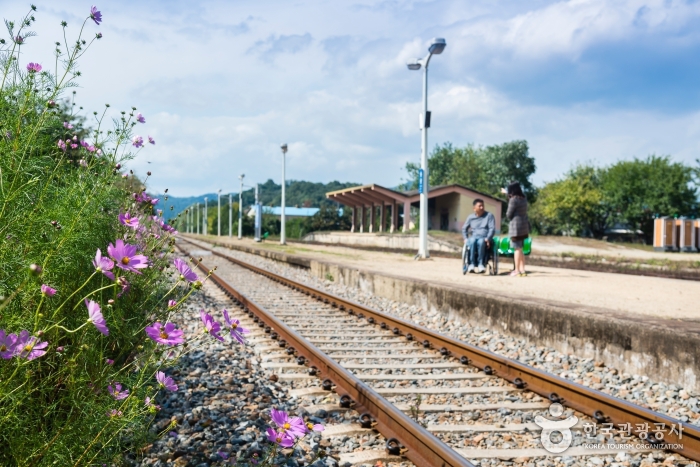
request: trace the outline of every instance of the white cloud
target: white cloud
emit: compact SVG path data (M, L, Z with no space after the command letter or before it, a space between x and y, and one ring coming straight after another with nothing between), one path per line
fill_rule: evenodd
M505 89L482 72L486 67L498 76L538 70L554 59L575 62L590 48L640 37L699 44L692 27L700 17L700 6L683 1L596 0L501 2L446 0L383 2L307 1L303 3L208 0L194 4L183 0L152 2L105 0L100 6L105 20L100 27L87 23L89 34L102 30L104 37L84 58L78 100L87 110L100 109L108 101L116 111L136 105L148 120L138 131L153 136L158 144L144 148L130 166L140 173L152 170L151 187L159 192L167 187L175 195L190 195L218 189L237 190L239 173L245 172L247 182L281 179L280 143L289 143L287 178L321 181L338 180L393 185L406 175L401 169L407 160L417 160L421 151L418 124L421 94L421 73L406 70L407 59L424 56L429 38L443 35L449 43L444 54L433 59L430 71L431 147L438 142L495 144L514 139L527 139L538 164L537 181L554 178L576 161L596 159L602 163L657 152L692 163L700 146L700 115L693 112L641 107L633 109L592 102L574 103L539 102ZM75 0L65 0L58 11L53 3L39 6L36 28L40 35L28 43L22 58L50 65L53 41L61 36L60 20L67 17L69 35L78 31L79 15L88 14L84 4ZM18 17L25 5L3 4L3 17Z

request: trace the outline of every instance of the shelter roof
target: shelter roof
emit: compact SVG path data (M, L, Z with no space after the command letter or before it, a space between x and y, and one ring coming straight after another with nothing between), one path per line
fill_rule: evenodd
M419 201L419 195L418 190L398 191L380 186L381 185L371 184L348 188L326 193L327 198L349 206L389 205L395 203L402 203L407 202L414 203ZM457 184L430 187L428 197L433 198L445 195L451 193L459 193L467 196L487 198L493 201L500 202L506 201Z

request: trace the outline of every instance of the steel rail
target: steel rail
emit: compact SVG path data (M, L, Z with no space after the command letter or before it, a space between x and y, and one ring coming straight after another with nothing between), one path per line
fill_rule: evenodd
M265 327L265 332L270 334L272 339L279 340L280 347L287 347L287 354L296 356L298 364L311 366L311 373L325 379L323 388L330 391L334 388L327 382L335 383L335 392L339 394L341 406L351 406L364 415L368 414L372 417L371 426L388 439L387 449L395 450L394 454L404 456L419 467L475 467L470 462L413 420L377 393L348 370L344 368L299 334L233 287L191 255L189 255L199 268L230 297L240 304L246 312L256 316L261 327ZM366 419L367 427L370 421Z
M183 239L218 256L323 302L368 320L372 324L378 324L383 328L391 329L395 335L403 335L409 340L421 340L424 346L439 350L444 355L459 358L461 362L482 369L486 374L496 375L509 381L519 388L527 389L548 399L593 417L597 423L631 424L631 432L639 437L645 443L671 445L666 450L675 452L695 461L700 461L700 428L665 415L521 363L398 318L331 294L247 263L189 240ZM661 425L667 432L674 425L677 432L669 432L660 440L655 439L652 430ZM641 438L641 433L646 433L650 439Z

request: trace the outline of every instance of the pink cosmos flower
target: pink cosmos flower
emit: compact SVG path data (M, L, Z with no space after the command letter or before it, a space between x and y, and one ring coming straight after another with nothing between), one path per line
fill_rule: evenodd
M273 421L283 432L285 434L292 437L297 438L303 437L306 433L306 427L302 419L298 417L289 417L288 413L274 409L271 409L271 417Z
M102 21L102 15L100 11L98 11L96 6L92 6L90 10L90 17L98 26Z
M223 342L224 338L219 335L221 328L220 324L214 321L212 316L208 314L203 310L200 310L200 317L203 323L205 328L205 332L211 335L217 339Z
M120 213L118 217L119 220L121 224L131 228L135 229L139 227L139 218L137 217L133 217L129 214L131 213L126 213L122 214Z
M112 396L116 400L121 400L127 398L129 394L129 389L123 388L121 384L115 381L114 386L108 384L108 391Z
M67 147L65 142L61 140L60 139L57 143L57 145L61 150L66 151Z
M150 411L155 412L160 410L161 408L160 406L153 403L150 397L147 396L145 399L145 407Z
M117 267L138 274L142 274L137 270L148 267L148 258L143 255L137 254L137 247L134 245L126 244L120 239L115 241L115 245L109 244L108 249L108 254L114 261Z
M136 121L140 123L145 123L146 121L142 114L140 113L138 113L137 116Z
M0 358L4 359L8 359L12 358L15 353L16 349L17 343L18 338L16 334L6 334L5 330L0 329Z
M174 392L178 390L178 386L174 382L173 378L166 376L164 372L158 371L156 374L156 379L161 387Z
M293 438L283 431L277 432L273 428L269 427L267 429L267 439L272 442L284 448L288 448L294 445L294 438Z
M157 198L151 198L150 200L150 204L153 205L157 205L159 201L159 199Z
M321 432L325 429L323 425L321 424L314 424L310 422L306 422L306 427L308 432L314 431L317 432Z
M118 285L122 287L122 291L117 294L117 298L119 298L130 290L130 284L124 276L119 276L116 281Z
M102 257L100 249L97 249L96 255L94 261L93 259L93 264L97 272L102 272L106 276L112 280L115 280L115 276L111 271L114 266L114 262L108 258Z
M37 73L41 71L42 70L42 66L40 64L32 62L31 62L27 64L27 69L29 73Z
M167 345L177 345L183 343L185 340L183 336L184 335L184 331L177 329L174 323L168 322L164 326L159 322L155 322L152 326L148 326L144 329L148 336L158 344Z
M142 137L137 135L132 140L132 145L137 148L139 148L143 146L143 139Z
M148 138L148 142L151 144L155 145L155 141L149 134Z
M109 411L108 410L107 415L111 418L113 418L122 416L122 412L117 410L118 409L113 409Z
M55 295L56 291L56 290L45 284L41 284L41 293L45 296L46 296L50 297Z
M167 305L169 309L170 308L174 308L177 305L177 301L173 300L169 300Z
M106 357L105 361L109 366L110 364L110 366L114 364L114 360L107 358Z
M224 308L223 313L226 325L230 330L231 337L238 341L241 345L246 343L245 339L242 334L249 333L249 329L240 326L240 321L237 319L230 319L228 311Z
M78 144L72 144L70 145L72 149L76 149L78 148Z
M25 358L30 361L39 357L45 354L47 350L43 350L48 346L48 342L39 342L39 338L30 335L28 330L22 330L18 338L15 349L15 354L22 358Z
M79 165L83 167L88 167L88 164L86 160L84 159L80 159L79 161Z
M73 129L73 125L69 123L64 121L63 124L64 128L69 129Z
M185 261L180 258L176 258L173 263L176 268L180 274L180 280L186 280L191 283L199 279L197 275L191 270Z
M100 306L95 302L91 300L89 302L86 298L85 303L89 312L88 322L91 322L97 329L100 332L107 337L109 335L109 331L106 325L106 322L101 312Z

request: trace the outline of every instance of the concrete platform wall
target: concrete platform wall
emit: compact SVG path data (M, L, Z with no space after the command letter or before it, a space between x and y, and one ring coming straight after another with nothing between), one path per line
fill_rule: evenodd
M346 267L340 265L297 257L280 253L241 246L230 247L307 269L317 277L323 279L330 275L339 283L388 299L419 306L424 309L437 310L452 319L457 318L474 325L491 327L507 334L525 338L534 344L552 347L562 352L602 361L608 366L627 373L651 376L658 380L676 384L693 391L700 391L700 325L683 321L648 319L631 320L608 310L559 303L553 304L538 300L515 299L478 290L467 290L443 284L428 283Z
M398 233L394 234L378 233L323 232L313 232L306 235L301 241L312 242L335 245L344 245L396 249L418 250L418 234L406 234ZM453 252L462 252L459 248L446 242L433 238L429 236L428 241L430 251Z

